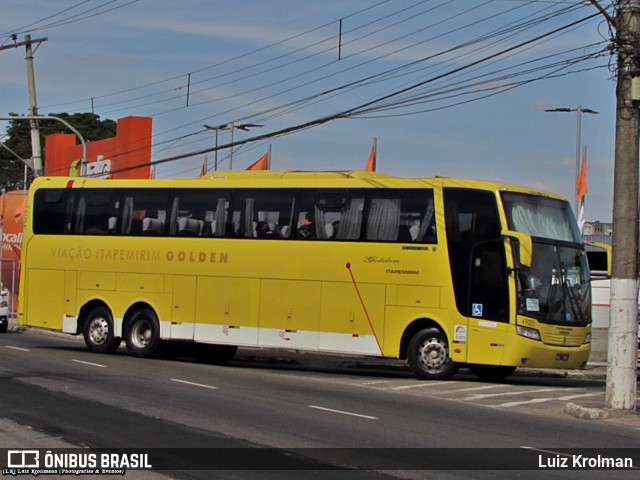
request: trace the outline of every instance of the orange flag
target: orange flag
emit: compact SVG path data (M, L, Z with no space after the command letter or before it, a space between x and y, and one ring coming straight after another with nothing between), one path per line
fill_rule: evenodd
M14 220L17 224L23 221L23 216L26 209L27 198L26 193L22 202L19 206L14 214Z
M585 153L576 185L576 198L575 196L576 201L580 201L588 191L588 185L586 175L587 162L586 155L586 151Z
M576 186L577 193L575 199L579 202L578 211L578 218L577 220L580 231L583 232L584 226L586 222L585 211L585 196L588 190L588 186L586 176L587 159L586 156L586 147L585 150L581 167Z
M246 170L268 170L269 168L269 156L268 152L267 152L259 159L248 167L247 168Z
M375 172L376 170L376 150L375 146L373 146L370 153L366 166L365 170Z
M200 177L202 177L206 175L206 164L204 160L201 168Z

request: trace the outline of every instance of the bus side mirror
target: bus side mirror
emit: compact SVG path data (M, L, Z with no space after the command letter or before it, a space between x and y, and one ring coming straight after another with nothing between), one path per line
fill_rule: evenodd
M597 242L589 242L585 241L587 257L591 274L591 278L611 278L611 264L612 249L611 245Z
M503 230L502 233L503 237L510 238L516 261L516 268L520 268L527 269L531 267L533 250L532 240L530 235L519 232L508 230Z

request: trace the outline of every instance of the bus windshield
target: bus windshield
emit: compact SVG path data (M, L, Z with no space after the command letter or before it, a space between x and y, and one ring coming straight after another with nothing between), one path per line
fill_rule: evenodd
M568 201L555 199L538 195L532 195L510 192L501 192L510 229L537 237L575 243L582 243L581 235Z
M520 271L518 277L518 313L535 318L544 323L560 325L585 325L591 322L591 294L589 268L578 227L568 202L540 196L503 192L502 195L510 228L533 236L533 254L530 268Z

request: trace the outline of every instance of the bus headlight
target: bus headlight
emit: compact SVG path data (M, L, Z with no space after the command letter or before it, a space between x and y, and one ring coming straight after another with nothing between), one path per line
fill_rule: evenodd
M539 331L536 329L531 328L518 325L516 327L518 335L528 338L540 341L541 337Z
M581 343L586 344L590 344L592 341L592 334L590 333L588 333L584 338L583 342Z

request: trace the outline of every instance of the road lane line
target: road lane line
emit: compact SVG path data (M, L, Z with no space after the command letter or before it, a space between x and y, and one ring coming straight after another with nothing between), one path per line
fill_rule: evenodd
M577 398L593 396L603 395L606 393L604 392L597 392L595 393L588 393L573 395L568 396L560 397L558 399L563 401L570 400Z
M7 348L22 351L27 351L25 352L31 351L28 349L19 347L11 346L4 346Z
M218 389L218 387L214 386L197 383L178 379L171 379L171 381L179 383L181 383L189 385L196 386L209 389Z
M309 408L311 408L329 412L358 417L372 420L376 420L380 418L377 417L366 415L350 412L343 411L312 405L308 405Z
M394 387L389 388L389 390L404 390L413 388L432 387L444 385L448 386L455 383L461 383L457 381L449 381L445 382L439 381L433 381L431 382L427 381L422 382L413 384Z
M445 394L453 394L463 392L472 391L476 391L492 389L499 388L512 387L515 385L503 384L496 384L494 385L483 386L477 387L473 387L461 389L447 391L442 393Z
M577 388L545 388L541 389L529 390L524 391L506 392L497 393L489 394L478 394L469 396L462 399L465 401L471 401L502 396L527 395L525 394L548 392L564 390L580 390Z
M517 406L524 405L554 401L565 401L577 398L592 396L602 395L602 393L586 393L580 394L567 396L563 397L550 397L533 399L524 401L520 401L508 402L493 406L499 408L505 408Z
M79 363L87 365L94 366L102 368L106 368L106 365L99 364L95 363L78 360L76 359L72 359L73 362Z

